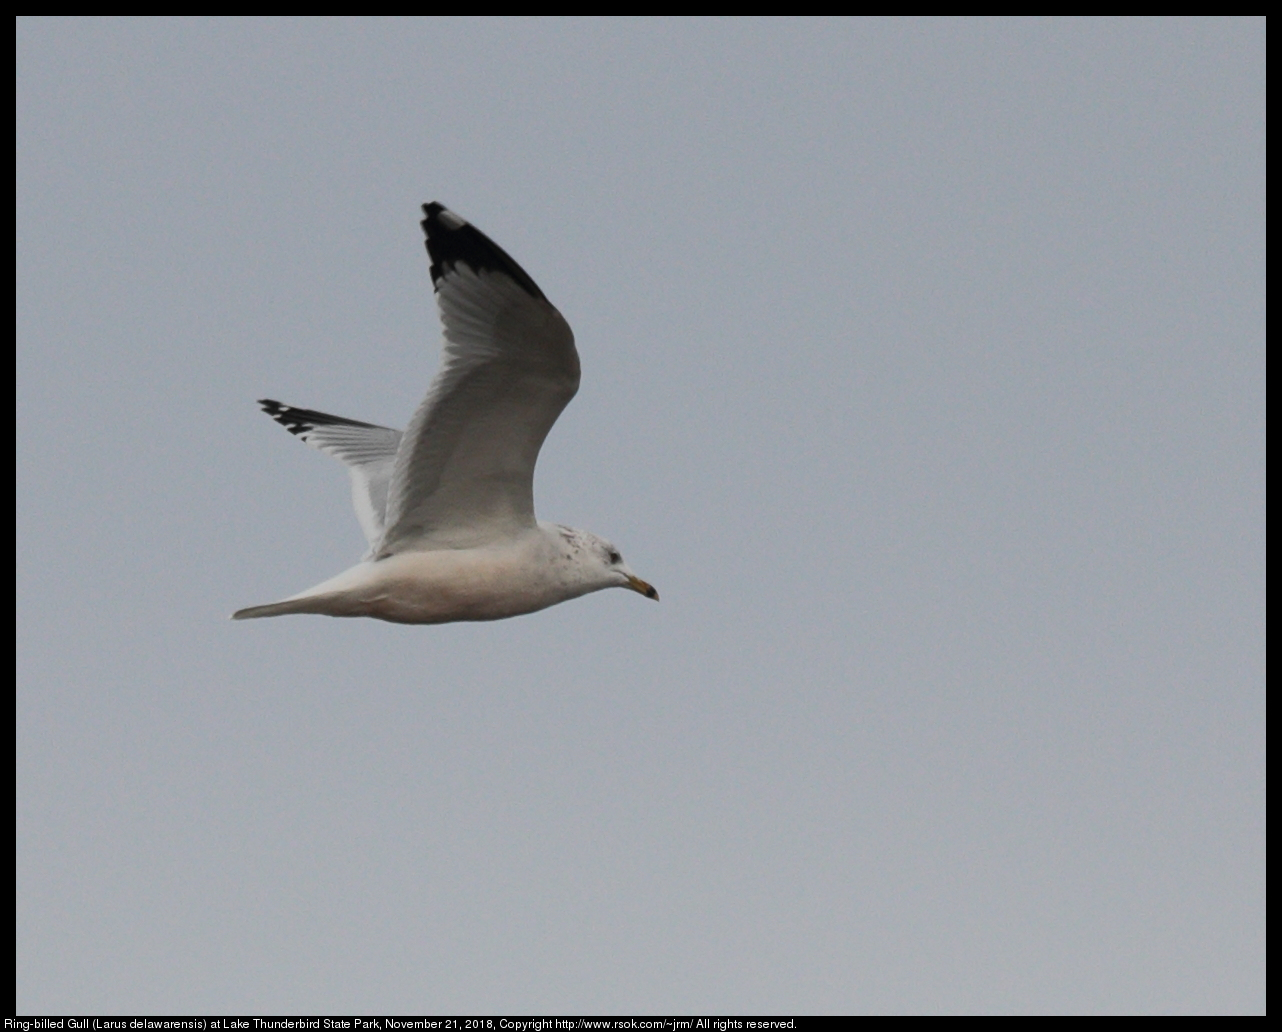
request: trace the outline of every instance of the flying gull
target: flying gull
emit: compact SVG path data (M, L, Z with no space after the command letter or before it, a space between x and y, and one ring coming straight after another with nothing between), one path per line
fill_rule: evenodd
M571 328L530 277L501 247L440 203L424 204L423 228L444 335L442 368L404 432L264 399L258 403L268 415L312 447L343 462L350 472L354 505L370 548L362 561L337 576L279 602L242 609L232 615L237 620L297 613L369 617L406 624L499 619L528 613L604 588L623 586L657 601L657 590L634 574L611 543L589 532L535 520L532 483L538 452L553 423L577 391L581 370Z

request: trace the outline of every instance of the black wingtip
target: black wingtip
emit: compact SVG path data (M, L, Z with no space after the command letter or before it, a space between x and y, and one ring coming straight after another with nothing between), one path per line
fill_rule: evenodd
M314 430L316 426L331 425L341 425L368 428L379 428L375 425L332 415L314 410L301 409L281 403L272 399L259 399L258 403L264 412L294 435L302 435Z
M511 256L478 229L438 202L431 202L421 206L425 216L421 223L431 263L430 270L434 289L440 281L459 262L465 263L475 271L501 271L510 277L523 289L537 299L546 301L546 297L532 279Z
M278 423L294 435L302 435L314 429L313 425L303 417L305 413L272 399L259 399L258 403L263 411Z

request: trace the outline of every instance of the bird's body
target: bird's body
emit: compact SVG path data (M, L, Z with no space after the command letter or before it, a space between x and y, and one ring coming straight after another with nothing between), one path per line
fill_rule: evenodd
M583 574L592 567L575 561L586 542L583 533L552 524L542 523L516 537L482 548L402 552L376 561L365 561L304 592L280 602L242 610L235 614L237 619L300 613L372 617L395 623L424 624L468 620L493 620L532 612L613 584L599 584Z
M614 546L590 533L535 520L532 487L534 465L543 439L579 385L579 360L570 328L530 278L503 250L461 218L436 203L424 206L423 224L445 335L445 363L405 432L263 400L263 410L307 443L348 465L355 507L371 548L362 562L335 577L280 602L239 610L235 620L298 613L372 617L398 623L439 623L460 620L493 620L530 612L607 587L627 587L656 599L658 593L629 570Z

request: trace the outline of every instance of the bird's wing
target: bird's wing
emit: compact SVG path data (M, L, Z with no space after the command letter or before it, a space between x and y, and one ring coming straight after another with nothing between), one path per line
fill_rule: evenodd
M395 458L403 435L398 430L286 405L270 399L262 399L258 403L266 413L289 431L314 448L339 460L347 466L352 482L353 503L360 524L372 551L383 537L389 489Z
M409 423L396 456L391 480L385 532L376 552L381 557L399 552L473 546L508 536L535 525L532 480L539 449L556 419L577 390L581 368L569 325L520 266L484 234L438 203L424 205L423 227L444 333L443 364L427 395Z

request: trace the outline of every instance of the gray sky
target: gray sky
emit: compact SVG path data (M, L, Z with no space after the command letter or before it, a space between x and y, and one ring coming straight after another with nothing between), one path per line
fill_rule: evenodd
M17 1001L19 1011L1262 1012L1264 1005L1264 21L23 21L17 21L17 356L18 382ZM256 409L259 396L402 427L435 373L440 342L417 206L436 198L474 222L519 260L576 330L584 386L549 437L535 480L540 516L609 536L663 602L611 590L504 623L421 627L300 616L233 625L229 612L304 589L355 562L364 548L341 466L297 443Z

